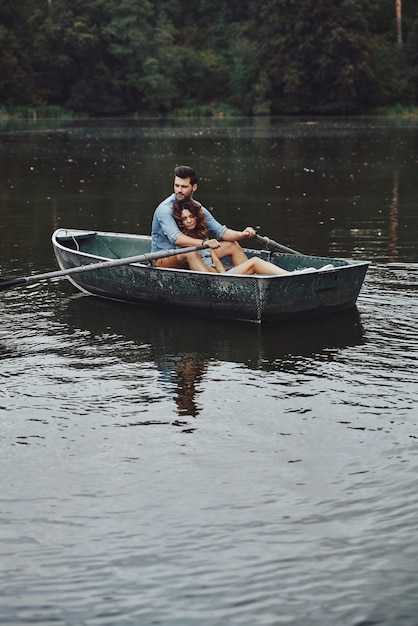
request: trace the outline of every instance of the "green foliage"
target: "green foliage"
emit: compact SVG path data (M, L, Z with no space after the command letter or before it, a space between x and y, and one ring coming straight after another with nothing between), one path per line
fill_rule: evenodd
M74 118L74 112L55 106L48 106L42 105L37 107L21 106L10 106L8 107L0 106L0 119L6 119L10 118L17 119L30 119L34 120L41 119L63 119Z
M366 25L353 0L346 0L336 3L331 0L306 0L302 3L294 0L268 0L262 13L263 23L261 30L262 55L267 61L266 71L271 84L269 92L273 113L355 113L370 102L370 90L374 81L373 59L368 41ZM276 13L273 12L273 5L277 7Z
M43 86L49 102L78 111L85 111L92 114L101 114L113 111L118 105L117 98L112 89L113 78L108 64L103 27L108 21L110 17L104 0L53 0L47 17L39 34L39 40L46 54L39 68L43 76Z
M396 43L396 21L395 0L246 0L235 2L224 0L192 0L186 5L178 0L26 0L13 4L8 0L0 0L0 104L9 108L15 106L37 107L43 103L93 115L147 114L168 115L176 111L183 115L258 115L304 113L317 114L364 112L372 108L418 105L418 8L416 0L402 0L403 47Z
M35 35L38 25L45 18L37 0L22 0L17 3L13 3L1 0L0 7L0 102L8 106L19 105L36 105L42 102L41 91L37 83L37 79L33 66L33 59L37 52L35 41Z
M408 78L407 82L411 89L411 102L418 105L418 16L413 24L411 30L406 46L405 55L406 59L405 64L408 74Z
M367 24L368 29L371 35L383 37L389 43L395 43L397 27L396 20L396 0L356 0L356 4L358 5ZM402 27L404 42L408 37L413 23L417 16L417 5L416 0L402 0Z
M234 105L246 115L251 115L254 111L256 100L256 92L254 88L257 78L258 58L256 46L246 37L240 37L233 41L228 52L229 59L227 61L230 68L227 85L231 96L231 104Z

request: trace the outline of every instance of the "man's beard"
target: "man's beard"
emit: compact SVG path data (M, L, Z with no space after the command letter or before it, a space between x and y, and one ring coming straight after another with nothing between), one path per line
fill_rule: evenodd
M180 192L176 194L175 193L177 201L183 201L181 202L191 199L192 194L186 195Z

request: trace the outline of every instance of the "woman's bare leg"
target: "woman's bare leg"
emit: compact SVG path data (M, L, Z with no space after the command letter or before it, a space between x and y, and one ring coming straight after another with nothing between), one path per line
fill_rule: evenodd
M260 258L256 257L252 257L235 267L235 274L245 274L249 275L253 274L276 275L284 275L289 274L289 272L275 265Z
M208 266L204 263L201 257L198 252L192 252L180 256L185 257L187 260L188 265L191 270L203 272L213 272L217 270Z

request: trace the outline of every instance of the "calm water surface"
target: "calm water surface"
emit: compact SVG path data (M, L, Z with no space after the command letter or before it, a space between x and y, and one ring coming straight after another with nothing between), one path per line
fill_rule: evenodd
M416 626L418 610L418 500L415 489L418 466L418 347L416 313L418 279L416 185L418 153L418 123L372 119L221 121L216 122L107 120L29 124L4 124L0 129L0 263L2 276L21 276L55 269L50 237L56 226L148 233L154 206L171 192L173 165L183 162L196 166L202 178L197 197L231 227L259 226L260 232L303 252L373 261L356 308L326 319L262 326L183 316L80 296L67 281L2 292L0 299L0 344L1 366L0 624L221 626L225 625L370 626Z

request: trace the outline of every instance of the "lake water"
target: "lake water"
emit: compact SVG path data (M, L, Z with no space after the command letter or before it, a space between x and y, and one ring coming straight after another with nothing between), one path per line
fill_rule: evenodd
M0 264L2 277L16 277L56 269L50 239L56 226L148 233L154 206L171 192L173 166L182 163L194 165L202 177L197 197L231 228L258 227L260 233L305 253L370 260L372 264L355 309L324 319L263 326L175 315L79 295L67 280L0 293L1 416L0 573L0 624L186 626L263 625L330 626L416 626L418 611L418 501L415 484L418 468L417 205L418 122L413 120L297 118L266 120L108 120L1 124L0 129Z

